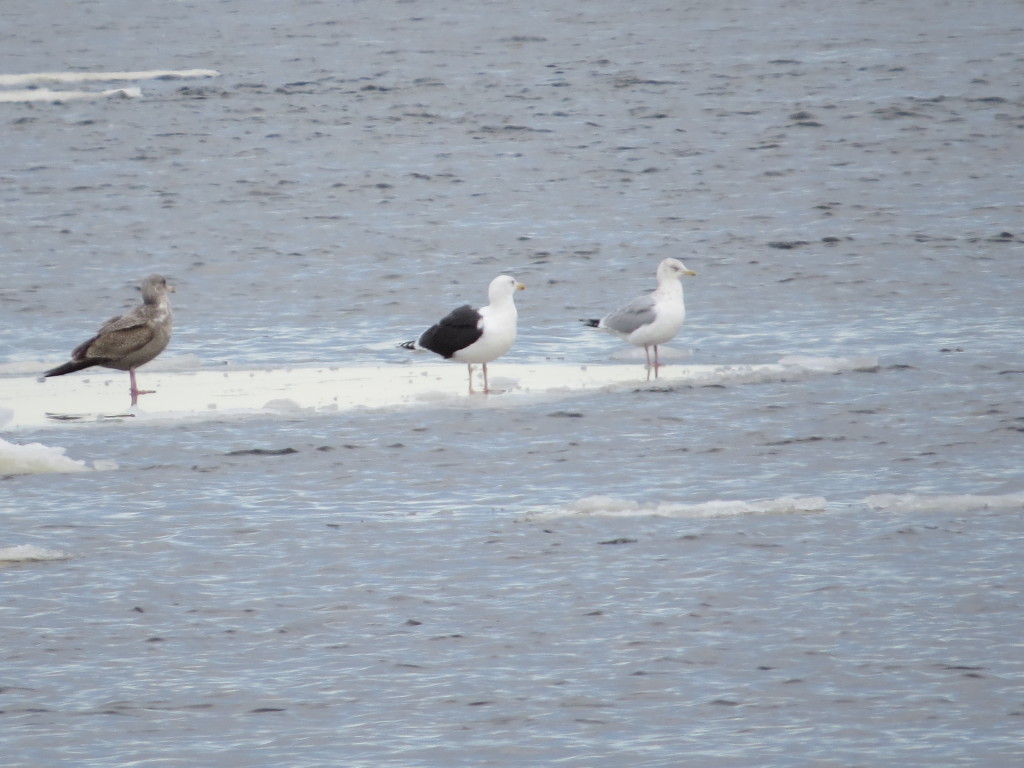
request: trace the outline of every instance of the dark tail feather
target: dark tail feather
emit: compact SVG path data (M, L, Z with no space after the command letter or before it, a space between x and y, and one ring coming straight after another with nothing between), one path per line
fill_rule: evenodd
M594 327L594 328L598 327L600 323L600 319L579 319L582 323L589 327Z
M60 376L87 368L96 365L98 361L92 360L84 360L80 361L71 361L48 371L43 374L44 377Z
M397 345L398 348L402 348L410 350L416 350L416 341L407 341L401 343Z

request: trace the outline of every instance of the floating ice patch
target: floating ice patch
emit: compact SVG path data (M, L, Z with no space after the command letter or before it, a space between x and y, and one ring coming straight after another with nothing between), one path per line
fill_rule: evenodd
M129 88L111 89L100 91L53 91L45 88L4 91L0 91L0 102L59 102L97 99L110 97L137 98L141 96L141 89L137 87L127 87Z
M227 415L281 414L279 399L291 401L285 411L326 412L361 409L411 407L497 407L563 398L583 391L628 392L649 389L671 391L703 386L732 386L794 381L811 376L875 369L876 358L805 358L777 363L710 365L664 365L659 378L648 381L644 365L525 364L495 362L492 381L501 394L466 396L466 366L443 363L429 364L340 366L321 365L271 369L223 367L216 370L200 369L190 363L177 370L163 369L163 362L145 367L144 385L156 393L147 395L143 407L127 413L124 373L92 369L80 375L49 379L43 384L33 377L5 377L2 398L13 407L9 428L131 419L138 423L143 420L223 418Z
M109 72L48 72L7 75L0 75L0 87L24 86L41 83L71 83L149 80L156 79L186 79L215 77L221 75L217 70L207 69L191 69L189 70L152 70Z
M957 513L985 509L1024 509L1024 492L1000 495L930 495L908 494L882 494L869 496L865 501L866 506L879 510L900 511L950 512Z
M653 502L643 503L621 498L605 496L588 496L571 503L560 509L529 516L534 519L577 516L614 517L646 517L710 518L749 515L771 515L818 512L824 511L827 501L821 497L783 497L768 500L740 501L716 500L694 504L671 502Z
M64 448L47 446L39 443L33 443L25 445L14 444L0 438L0 476L27 474L66 473L89 471L86 462L66 457ZM96 463L96 469L111 469L117 467L114 462L106 461Z
M159 79L170 80L214 77L220 75L219 71L208 69L193 69L189 70L154 70L111 72L47 72L7 75L0 75L0 88L12 88L20 86L17 90L0 90L0 102L59 102L108 98L136 98L142 95L141 89L137 86L90 91L84 90L51 90L45 85L102 82L152 80Z
M879 368L878 358L872 356L828 357L820 357L797 355L783 356L779 361L779 365L816 373L839 373L845 371L873 372Z
M49 561L70 559L70 554L60 550L51 550L32 545L19 545L10 547L0 547L0 563Z

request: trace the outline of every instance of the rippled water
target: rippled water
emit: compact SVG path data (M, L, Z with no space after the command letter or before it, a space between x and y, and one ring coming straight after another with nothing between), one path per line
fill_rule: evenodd
M155 366L408 363L394 346L463 300L477 302L499 271L522 279L519 340L506 360L600 364L638 359L618 342L576 324L651 286L659 259L677 255L700 275L686 283L688 316L675 359L693 364L774 362L784 355L877 357L878 368L742 384L648 387L631 388L371 411L82 424L3 432L6 454L89 462L85 472L15 476L0 483L1 749L11 766L203 765L298 766L462 765L693 766L1011 765L1020 761L1021 694L1022 330L1020 25L1011 3L978 0L951 11L923 3L851 4L824 14L811 4L657 5L254 3L151 8L112 2L101 19L91 7L5 2L2 72L212 67L223 74L211 80L143 82L141 98L0 105L4 125L0 377L31 375L58 361L105 317L132 303L140 277L161 270L177 285L175 341Z

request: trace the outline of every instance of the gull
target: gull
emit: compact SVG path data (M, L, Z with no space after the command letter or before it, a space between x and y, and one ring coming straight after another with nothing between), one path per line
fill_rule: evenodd
M509 275L499 275L490 282L488 290L489 304L478 309L466 304L455 309L421 334L416 340L402 343L400 347L412 350L429 350L445 358L467 363L469 376L469 393L473 395L473 364L483 364L484 393L489 393L487 364L504 354L510 349L516 337L517 313L513 297L517 290L524 290L525 286Z
M624 306L599 319L582 319L585 325L607 331L636 346L644 346L649 379L651 368L651 346L654 352L653 371L657 379L659 366L658 345L666 343L676 336L685 319L685 306L681 279L685 276L696 276L696 272L685 267L682 262L674 258L666 258L660 264L656 273L658 285L652 292L638 297Z
M138 389L135 374L137 368L151 361L166 348L172 333L173 312L167 294L174 291L163 276L154 274L142 281L143 304L124 315L110 318L95 335L72 350L70 361L45 373L44 377L59 376L94 366L128 371L130 376L131 406L137 405L138 396L152 391Z

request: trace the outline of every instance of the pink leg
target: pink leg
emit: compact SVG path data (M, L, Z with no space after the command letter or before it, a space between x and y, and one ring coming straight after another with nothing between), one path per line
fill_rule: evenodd
M469 387L468 392L470 395L474 394L473 381L473 373L472 364L467 364L468 371Z
M658 353L658 345L654 345L654 353L655 361L654 366L655 378L658 378L659 374L659 369L660 365Z
M489 385L488 381L487 364L483 362L482 366L483 370L484 388L484 393L486 394L490 393Z
M138 396L144 394L150 394L156 392L152 390L142 390L138 389L136 380L135 369L129 369L131 388L130 390L131 394L131 406L137 406Z
M646 358L646 362L647 380L650 380L651 368L650 354L648 345L644 345L645 354Z

